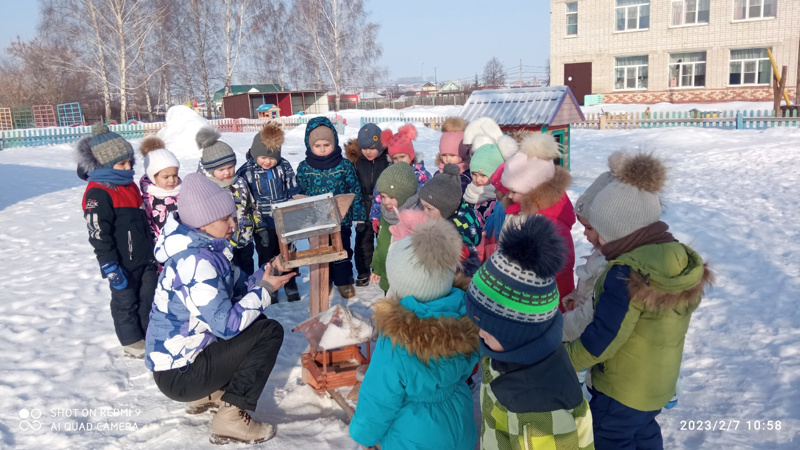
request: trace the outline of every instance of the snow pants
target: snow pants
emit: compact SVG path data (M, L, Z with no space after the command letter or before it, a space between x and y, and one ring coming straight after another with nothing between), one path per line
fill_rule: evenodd
M276 229L274 227L274 222L272 222L273 227L268 227L267 230L269 234L269 240L267 248L263 246L260 239L256 238L255 241L256 251L258 255L258 265L260 267L268 263L271 259L280 254L280 251ZM299 300L299 293L297 285L296 277L293 277L285 284L283 288L287 298L291 298L296 295ZM277 293L276 291L273 297L273 303L277 298ZM299 269L293 270L299 274Z
M332 281L335 286L342 286L354 284L353 271L353 251L351 242L352 232L352 228L342 226L341 231L341 237L344 249L347 253L347 258L342 260L330 263L330 276Z
M149 322L149 317L152 306L156 286L158 278L158 266L153 264L133 269L126 269L128 285L125 289L118 290L110 287L111 295L110 308L116 334L122 346L130 345L144 339Z
M161 392L171 399L180 402L188 402L197 400L219 390L225 390L221 400L243 409L253 411L275 364L284 336L284 331L280 323L261 315L252 324L239 334L228 340L219 340L211 344L199 353L193 362L181 368L153 372L155 382Z
M653 411L640 411L629 407L590 387L589 391L592 396L590 407L592 415L595 449L600 450L610 449L619 450L632 450L636 449L659 450L663 449L661 430L655 418L661 411L661 409Z
M233 257L232 262L240 268L240 270L248 276L251 276L255 271L255 265L253 257L254 255L254 243L250 242L245 247L235 247L233 250Z
M374 246L375 234L370 223L364 223L356 226L356 231L354 255L356 270L359 278L368 278L371 274L371 264L374 251Z

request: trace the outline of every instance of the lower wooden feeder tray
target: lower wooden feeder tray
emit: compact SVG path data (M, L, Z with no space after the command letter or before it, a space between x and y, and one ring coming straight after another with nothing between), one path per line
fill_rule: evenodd
M311 386L319 392L323 392L341 387L356 385L357 381L356 376L358 367L369 363L369 356L363 356L359 345L350 345L343 348L312 353L303 353L301 359L303 366L303 383ZM366 341L366 353L370 356L370 343Z

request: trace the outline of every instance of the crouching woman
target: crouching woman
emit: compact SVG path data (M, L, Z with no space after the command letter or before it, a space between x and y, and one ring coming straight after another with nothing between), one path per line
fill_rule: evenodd
M178 203L178 211L169 217L156 244L155 257L164 267L158 282L146 337L146 366L153 372L156 385L170 399L188 403L187 412L196 414L215 407L219 410L212 420L210 442L218 444L233 442L255 443L269 440L276 432L271 424L255 422L246 411L254 410L274 365L285 334L277 321L266 318L263 313L270 302L270 295L285 284L294 274L269 276L269 265L248 278L231 264L232 248L229 239L235 225L231 215L236 211L231 195L201 174L191 174L186 177Z

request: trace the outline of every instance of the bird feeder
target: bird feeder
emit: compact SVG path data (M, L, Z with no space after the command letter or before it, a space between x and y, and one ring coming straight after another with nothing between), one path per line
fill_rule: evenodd
M343 194L335 196L329 192L325 194L293 200L273 205L273 214L283 266L288 269L309 265L310 269L309 293L310 297L310 317L328 308L328 301L330 290L328 263L349 257L343 246L341 235L341 222L355 197L355 194ZM304 239L309 239L309 250L296 251L294 243Z
M358 368L369 364L370 344L373 333L373 328L370 323L344 306L334 304L334 306L308 319L297 326L292 331L300 330L309 343L309 352L302 353L303 381L321 393L341 387L357 385ZM366 355L362 354L359 344L366 343Z

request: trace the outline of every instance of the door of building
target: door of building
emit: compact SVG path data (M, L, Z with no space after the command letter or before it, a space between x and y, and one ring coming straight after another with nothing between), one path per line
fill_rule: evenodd
M592 94L592 62L579 63L564 64L564 85L569 86L576 99L580 105L584 105L584 96Z

